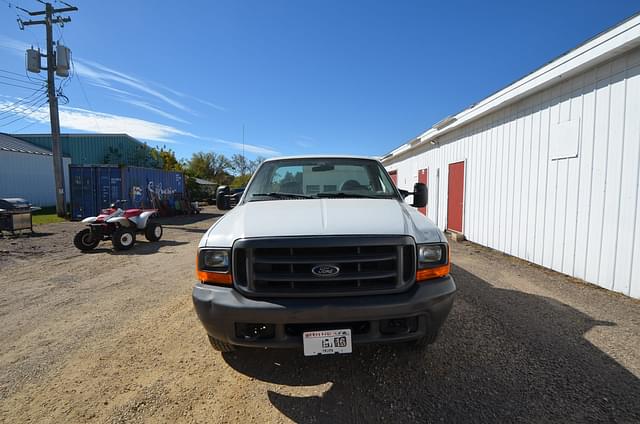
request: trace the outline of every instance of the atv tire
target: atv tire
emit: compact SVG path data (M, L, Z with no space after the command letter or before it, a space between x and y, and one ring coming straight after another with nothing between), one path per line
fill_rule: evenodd
M150 222L145 229L145 237L148 241L153 242L159 241L163 234L163 229L161 225L154 222Z
M100 240L94 237L90 229L83 229L76 234L73 241L76 248L84 252L93 250L99 243Z
M113 232L112 237L112 242L114 249L119 251L131 249L135 243L135 232L129 229L124 227L120 227Z
M235 346L212 337L212 336L208 335L208 338L210 343L214 349L214 350L225 353L226 352L231 352L236 350Z

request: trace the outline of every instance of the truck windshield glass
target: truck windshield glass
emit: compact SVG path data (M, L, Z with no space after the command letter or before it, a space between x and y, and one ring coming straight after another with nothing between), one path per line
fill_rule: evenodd
M398 194L392 182L380 164L375 160L340 158L320 158L302 159L286 159L266 162L258 169L254 178L248 188L245 197L246 201L283 200L292 199L325 198L398 198Z

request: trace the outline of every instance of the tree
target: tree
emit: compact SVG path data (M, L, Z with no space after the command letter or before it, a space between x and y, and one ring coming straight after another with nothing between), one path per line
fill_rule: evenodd
M247 175L249 167L249 160L244 155L240 154L234 154L230 160L231 164L231 169L234 175L239 176Z
M208 180L222 184L227 184L231 182L233 178L228 172L231 168L231 164L228 158L221 154L217 154L212 152L199 152L193 153L192 157L186 164L185 171L191 176Z
M253 174L256 171L260 164L266 160L266 158L261 156L258 156L253 160L249 162L249 166L248 168L249 174Z
M165 147L158 149L160 150L155 149L162 164L162 169L169 171L183 171L183 166L177 159L174 151Z
M252 160L247 159L245 155L239 154L234 154L231 159L231 169L234 175L238 176L242 176L251 175L256 171L258 167L266 158L259 156Z

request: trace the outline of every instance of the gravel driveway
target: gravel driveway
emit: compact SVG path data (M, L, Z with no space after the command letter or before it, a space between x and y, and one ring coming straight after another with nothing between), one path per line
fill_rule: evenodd
M204 215L167 219L161 243L140 242L131 252L115 253L106 242L93 254L81 254L72 247L72 235L82 224L64 223L37 227L38 237L0 240L0 422L291 422L327 423L358 422L640 422L640 303L469 243L452 243L453 271L459 290L455 305L437 343L423 351L399 345L359 347L350 356L305 358L300 351L243 350L223 355L213 352L194 313L190 297L197 240L219 215L213 208Z

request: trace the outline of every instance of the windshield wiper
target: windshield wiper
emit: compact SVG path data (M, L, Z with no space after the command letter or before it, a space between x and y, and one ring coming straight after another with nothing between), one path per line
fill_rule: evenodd
M263 197L270 197L278 199L311 199L314 197L301 194L292 193L276 192L271 192L267 193L260 193L252 194L252 196Z
M319 198L375 198L388 198L388 196L379 196L356 193L336 192L322 192L315 195Z

